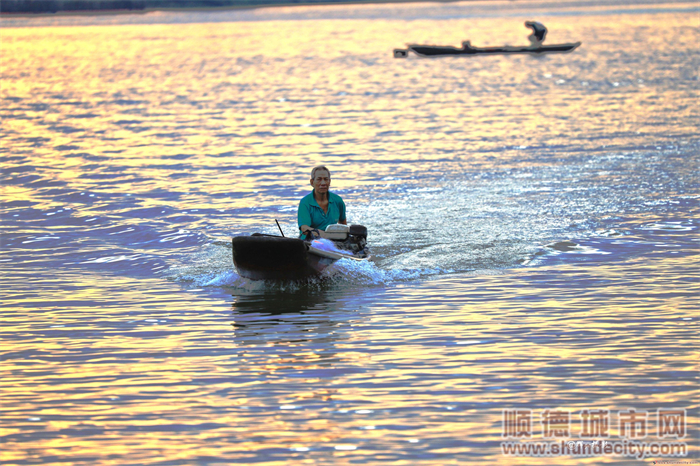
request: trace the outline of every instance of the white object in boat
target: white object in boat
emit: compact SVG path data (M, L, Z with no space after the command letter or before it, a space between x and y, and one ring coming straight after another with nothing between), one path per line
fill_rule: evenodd
M326 226L325 233L324 237L328 239L334 240L338 240L342 241L346 240L348 236L349 226L341 224L334 224Z

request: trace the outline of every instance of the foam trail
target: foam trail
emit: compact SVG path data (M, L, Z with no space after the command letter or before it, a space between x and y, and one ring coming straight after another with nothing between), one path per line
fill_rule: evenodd
M340 259L323 271L322 278L328 279L335 283L344 283L374 285L385 285L396 282L409 281L417 279L425 276L453 272L450 270L445 270L438 268L412 269L381 269L374 262L368 261L358 261L347 259Z
M339 249L332 240L321 238L312 241L311 246L318 249L326 251L340 253L344 254L348 254L348 251Z

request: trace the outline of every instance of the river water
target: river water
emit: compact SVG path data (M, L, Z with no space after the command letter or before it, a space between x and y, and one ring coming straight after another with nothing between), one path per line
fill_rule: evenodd
M166 12L137 15L2 19L2 68L2 286L0 454L6 465L422 464L639 464L639 460L625 455L504 457L505 410L531 413L531 436L511 439L520 442L544 440L545 410L570 413L568 439L580 440L582 410L610 410L610 441L624 441L620 410L648 414L648 441L659 440L657 410L685 410L686 435L687 459L698 456L698 203L700 4L511 3L506 2L308 7L216 12ZM293 284L254 282L238 277L231 261L230 237L259 231L275 234L277 218L287 236L296 235L296 205L308 191L308 170L320 162L332 169L333 189L346 201L349 222L368 226L373 263L336 263L322 280ZM407 43L495 45L527 43L524 20L541 20L549 29L547 44L582 41L580 49L563 55L393 59L392 50Z

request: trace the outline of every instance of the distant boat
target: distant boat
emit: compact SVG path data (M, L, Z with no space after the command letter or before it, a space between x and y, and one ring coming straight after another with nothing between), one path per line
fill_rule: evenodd
M426 45L408 45L406 49L394 49L394 58L406 58L410 52L414 52L417 56L429 58L436 57L465 55L514 54L568 53L580 46L581 42L570 43L551 45L542 45L547 32L546 28L541 23L529 21L524 24L534 32L527 38L531 40L529 46L473 47L469 41L464 41L461 48L450 46Z
M492 54L520 54L527 53L532 54L555 53L566 53L572 51L581 45L581 42L551 45L535 47L529 46L515 46L487 47L481 48L471 46L469 41L464 41L462 48L450 46L412 45L408 45L408 49L394 49L394 58L406 58L409 52L414 52L417 56L426 58L450 56L465 55Z

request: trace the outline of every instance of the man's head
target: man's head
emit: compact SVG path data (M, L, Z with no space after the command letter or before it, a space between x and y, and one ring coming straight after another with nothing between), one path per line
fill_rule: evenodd
M316 166L311 172L311 178L310 183L313 187L318 193L326 193L329 188L331 183L331 179L330 170L324 166Z

